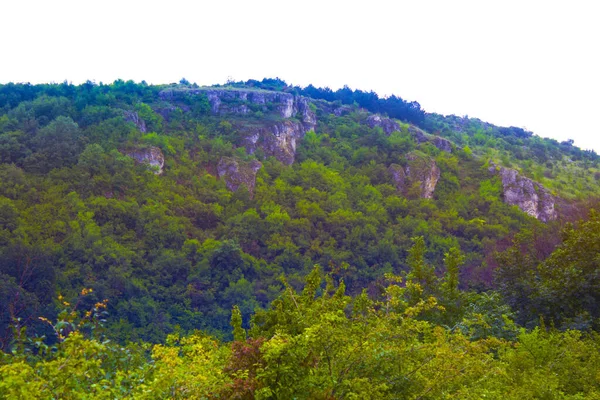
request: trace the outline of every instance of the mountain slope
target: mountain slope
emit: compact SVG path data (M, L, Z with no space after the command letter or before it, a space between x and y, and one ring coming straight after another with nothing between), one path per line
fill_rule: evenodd
M201 88L186 84L155 86L118 81L110 85L0 85L0 268L2 305L0 319L6 343L12 318L21 318L42 334L47 328L32 317L56 313L52 299L59 293L69 300L85 288L92 288L89 304L109 298L109 328L116 339L161 341L173 329L226 331L232 306L237 303L245 316L271 302L283 288L278 276L284 273L296 287L316 262L345 282L351 294L368 285L374 292L385 273L407 271L406 255L414 236L424 236L429 261L441 269L444 254L456 246L468 255L462 280L480 288L490 284L489 256L497 244L523 228L546 229L538 217L554 229L573 211L566 199L596 195L597 155L533 136L523 130L499 128L474 120L425 114L416 103L377 98L371 94L343 91L338 98L322 89L287 87L275 79L220 87ZM404 121L372 113L368 109L403 117ZM542 165L542 186L526 178L537 178ZM521 175L503 168L521 168ZM572 179L573 186L563 184L563 179ZM558 170L567 161L570 168Z

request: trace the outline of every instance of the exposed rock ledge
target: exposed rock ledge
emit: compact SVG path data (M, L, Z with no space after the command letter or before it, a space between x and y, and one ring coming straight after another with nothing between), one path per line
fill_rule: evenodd
M300 123L293 120L284 120L284 121L268 124L269 123L253 126L248 126L241 128L244 136L243 142L248 152L252 154L260 147L266 156L273 156L286 165L290 165L295 161L296 148L299 141L301 141L305 134L305 127Z
M299 117L306 130L314 129L316 122L316 118L315 114L309 106L310 102L308 98L301 96L296 96L289 93L282 92L242 89L197 88L199 89L166 89L160 92L159 96L164 100L176 100L180 97L186 95L191 95L206 94L213 114L221 115L229 113L238 114L248 114L250 111L248 104L252 104L262 106L262 110L266 112L269 104L273 105L279 114L281 118L286 118Z
M277 111L281 121L266 119L255 122L249 120L235 126L243 137L242 141L249 153L253 154L257 149L261 148L266 156L273 156L288 166L294 162L297 145L307 132L315 128L317 120L308 98L287 93L256 90L236 89L201 88L197 89L165 89L159 95L164 100L176 100L183 96L205 94L211 106L212 113L217 115L234 114L246 115L250 113L250 106L258 107L265 112Z
M431 142L434 146L443 151L451 153L452 151L452 142L439 136L434 136L426 134L423 130L412 125L408 125L408 132L418 144L427 142ZM378 114L372 114L364 121L370 128L381 127L385 134L388 135L396 131L400 131L401 129L400 125L392 119L384 117Z
M227 188L232 191L237 191L240 186L245 186L250 194L250 197L253 197L256 180L256 175L262 166L262 164L258 161L254 160L246 162L230 157L222 157L217 167L217 173L219 178L224 178Z
M395 131L400 131L400 125L395 121L389 118L385 118L378 114L373 114L368 117L365 122L370 128L381 127L385 134L388 135Z
M521 210L543 222L546 222L557 219L557 213L555 209L556 199L552 196L548 190L538 183L528 178L522 176L515 170L497 166L493 163L490 163L489 172L496 174L501 178L503 187L503 199L506 204L518 206Z
M137 163L144 164L148 166L152 169L154 173L158 175L162 174L164 166L165 161L164 156L160 148L152 146L151 147L139 148L123 150L122 153L134 159Z
M440 170L433 159L429 157L415 154L410 152L407 156L407 163L406 167L396 164L391 164L388 169L391 174L397 189L405 195L415 195L412 191L418 188L420 198L432 198L435 188L440 177Z
M143 133L147 133L147 128L145 122L142 118L140 118L137 112L133 111L125 111L124 113L124 117L127 122L131 122L137 127L139 131Z

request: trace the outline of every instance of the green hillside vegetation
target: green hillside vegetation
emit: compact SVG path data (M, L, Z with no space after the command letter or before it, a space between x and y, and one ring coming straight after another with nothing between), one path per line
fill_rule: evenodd
M203 88L188 82L156 86L119 80L111 84L0 84L0 350L0 397L78 398L81 393L100 398L570 398L599 397L597 249L600 242L597 213L577 222L598 194L598 155L566 143L540 138L519 128L496 127L478 120L425 113L418 103L345 88L338 90L290 86L276 78ZM543 223L504 202L501 178L489 172L490 162L520 171L562 197L559 219ZM295 132L308 124L306 114L314 113L316 124L297 138L291 165L285 162L289 148L272 150L263 135L253 142L248 137L274 127ZM209 90L256 93L267 97L263 104L235 97L221 99L222 111L213 113ZM280 103L271 100L279 93L309 98L305 109L284 119ZM399 129L389 132L369 125L374 112L394 119ZM429 177L440 175L431 198L423 198ZM439 136L450 140L446 152L431 141ZM155 167L139 161L152 152Z
M570 199L585 199L591 196L597 196L600 177L597 160L597 156L594 151L580 149L574 145L572 140L561 142L552 139L542 138L520 128L500 128L476 119L442 116L429 113L426 127L450 139L459 145L468 147L477 155L485 159L492 160L503 166L517 169L530 178L540 183L560 196Z

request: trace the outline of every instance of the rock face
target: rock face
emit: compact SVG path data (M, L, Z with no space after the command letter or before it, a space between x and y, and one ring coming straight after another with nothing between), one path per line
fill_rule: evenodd
M183 96L205 94L211 106L212 113L218 115L222 115L230 113L244 115L250 113L252 108L265 112L275 110L281 118L286 118L298 117L307 130L314 129L316 122L316 117L310 106L310 102L308 98L301 96L296 96L290 93L258 90L238 89L199 88L197 89L166 89L160 92L159 97L164 100L176 100Z
M407 156L407 163L406 167L396 164L391 164L388 169L391 174L397 189L405 195L415 195L414 190L418 190L418 195L422 198L432 198L435 188L440 177L440 170L433 159L410 152Z
M124 117L127 122L131 122L143 133L147 133L147 128L144 120L140 118L137 112L131 111L125 111L124 113Z
M426 142L429 140L426 135L424 131L412 125L409 125L408 130L409 134L413 137L418 144Z
M373 114L368 117L365 122L369 127L373 128L377 127L381 127L386 135L390 135L393 131L400 131L400 127L398 123L389 118L385 118L378 114Z
M419 128L409 124L408 131L418 144L430 142L436 147L442 151L450 153L452 152L452 142L447 139L443 138L439 136L435 136L429 135Z
M333 114L338 117L341 116L346 115L352 112L355 108L350 105L340 105L323 100L317 99L312 99L311 102L316 105L321 112L327 114Z
M297 144L304 136L306 131L303 124L292 120L285 120L280 122L258 126L243 128L244 138L243 142L248 152L252 154L259 148L263 149L265 156L273 156L286 165L290 165L294 162Z
M123 151L123 155L124 154L134 159L138 163L147 165L152 168L155 174L159 175L163 173L164 163L164 156L160 148L152 146L152 147L143 148L139 148L128 150Z
M528 178L522 176L515 170L497 166L492 163L489 169L490 172L496 174L501 178L503 187L503 199L506 204L518 206L521 210L543 222L548 222L557 218L557 213L555 209L556 199L552 196L548 190L538 183Z
M256 181L256 175L262 166L262 165L259 161L253 160L249 162L245 162L231 157L222 157L217 167L217 171L219 178L223 178L225 180L227 188L232 191L236 191L240 186L244 185L252 197L254 193L254 189Z
M432 141L435 147L436 147L442 151L449 152L447 153L452 153L452 143L448 140L439 136L435 136Z
M396 164L391 164L388 169L392 176L395 185L398 191L405 193L407 188L407 178L405 168L400 165Z
M242 136L242 143L251 155L260 147L264 152L265 156L273 156L288 166L294 162L297 144L304 136L306 132L315 128L317 120L309 99L302 96L295 96L289 93L239 89L214 89L200 88L198 89L168 89L161 92L160 97L166 101L176 100L183 96L203 94L207 96L213 114L218 115L234 114L247 115L254 111L260 111L266 113L275 113L278 118L272 119L265 118L258 121L249 120L248 123L236 124L236 128Z

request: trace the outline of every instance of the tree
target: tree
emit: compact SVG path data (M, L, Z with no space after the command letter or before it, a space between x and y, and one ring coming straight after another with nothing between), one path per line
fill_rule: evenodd
M234 341L246 341L246 333L242 326L242 316L240 310L238 306L234 306L232 310L231 323L233 330L233 335Z
M424 238L420 235L419 237L412 237L413 245L409 251L408 264L410 269L408 274L407 279L422 286L426 292L431 293L435 290L434 286L437 278L436 278L433 266L427 264L425 258L425 252L426 250Z
M450 299L458 297L459 291L459 267L464 263L465 257L458 248L452 247L448 252L444 254L444 263L446 267L446 272L442 286L442 292Z
M77 161L77 157L83 148L84 140L78 125L69 117L59 116L47 126L41 129L33 140L35 152L23 162L30 167L29 168L39 172L46 173L55 168L59 168L72 165Z

